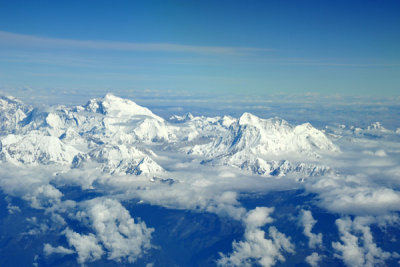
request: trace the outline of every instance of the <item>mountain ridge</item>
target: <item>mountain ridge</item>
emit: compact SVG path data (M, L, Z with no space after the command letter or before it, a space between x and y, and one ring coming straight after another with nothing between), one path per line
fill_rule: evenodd
M309 176L321 175L332 170L328 167L313 163L324 153L339 153L340 149L321 131L306 123L295 126L280 118L263 119L247 112L243 113L238 119L229 116L213 117L194 116L190 113L183 116L173 116L167 121L145 108L128 99L124 99L108 93L102 98L90 99L84 106L67 107L62 105L43 109L30 108L21 101L11 98L0 97L2 110L0 120L9 121L8 130L2 130L0 137L0 160L23 164L59 164L79 169L89 165L84 162L93 162L104 173L123 175L159 175L166 172L164 167L157 163L157 154L151 149L177 149L177 151L187 151L187 157L200 157L202 165L228 165L257 175L268 176L284 176L290 173ZM307 158L307 162L293 160L294 156ZM143 153L138 147L144 147L147 152Z

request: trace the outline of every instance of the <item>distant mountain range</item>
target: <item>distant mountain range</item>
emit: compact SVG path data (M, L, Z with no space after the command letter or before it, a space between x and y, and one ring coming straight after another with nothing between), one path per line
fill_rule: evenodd
M96 168L107 174L146 175L150 177L168 175L164 167L158 163L158 156L154 150L168 150L199 159L201 164L229 166L262 176L283 176L294 172L305 177L322 175L328 172L335 173L332 168L321 163L321 158L328 154L339 154L340 150L325 132L317 129L308 123L294 126L279 118L263 119L249 113L244 113L239 119L228 116L218 117L196 117L189 113L183 116L173 116L168 120L163 119L144 107L138 105L130 100L108 94L104 97L89 100L86 105L73 107L59 106L44 108L33 108L12 97L0 96L0 160L14 164L37 165L57 164L71 169L78 168ZM358 134L376 134L388 132L378 122L365 129L351 129ZM329 134L334 136L332 129Z

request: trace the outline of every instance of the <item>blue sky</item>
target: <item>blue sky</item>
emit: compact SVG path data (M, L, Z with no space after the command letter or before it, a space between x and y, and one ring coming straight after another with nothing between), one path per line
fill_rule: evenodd
M326 94L338 94L399 95L400 87L400 1L4 1L0 0L0 87L13 88L27 87L84 90L133 90L186 91L201 95L214 92L229 93L275 94L279 93L300 94L311 92Z

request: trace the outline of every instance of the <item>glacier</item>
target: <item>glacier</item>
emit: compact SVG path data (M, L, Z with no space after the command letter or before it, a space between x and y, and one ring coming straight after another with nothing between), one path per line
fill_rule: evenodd
M109 93L103 97L89 100L86 104L75 106L30 106L12 96L0 96L0 184L4 213L0 222L9 234L0 239L0 254L3 255L21 241L19 234L6 225L9 219L24 218L19 228L29 228L24 235L35 239L31 246L30 258L19 262L43 266L80 264L84 265L165 266L281 266L319 262L320 266L371 266L386 264L394 267L400 258L398 247L400 238L400 139L399 130L391 130L376 122L365 128L339 124L331 124L319 129L308 123L293 125L281 118L262 118L247 112L236 118L228 115L210 117L187 114L164 118L128 99L121 98ZM179 251L191 252L195 256L178 259ZM347 250L357 250L359 261L353 261ZM311 242L306 239L318 236L319 246L307 246ZM10 266L17 266L18 259L1 262Z

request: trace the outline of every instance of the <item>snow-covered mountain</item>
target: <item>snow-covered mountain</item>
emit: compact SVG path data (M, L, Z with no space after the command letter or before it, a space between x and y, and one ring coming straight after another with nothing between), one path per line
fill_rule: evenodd
M210 144L195 146L191 153L203 155L209 157L214 157L228 154L232 155L243 152L247 154L264 155L275 155L292 153L303 154L310 156L317 156L319 152L337 152L339 149L328 139L324 133L313 127L308 123L293 127L285 121L277 118L269 119L262 119L249 113L244 113L238 120L229 127L225 135L219 138Z
M27 113L32 109L27 106L21 101L13 97L9 96L0 96L0 135L8 133L13 132L19 127L19 123L27 117Z
M25 164L61 164L63 165L70 164L73 158L79 151L73 147L62 142L59 138L49 135L44 135L36 130L24 135L18 135L10 134L0 139L0 157L2 160L11 162L16 164L20 163Z
M114 146L106 145L100 145L88 153L89 157L95 161L101 164L102 171L112 174L132 174L139 175L143 173L148 174L155 175L164 172L163 168L151 159L150 155L143 152L134 147L129 147L125 145Z
M156 163L152 157L158 157L149 149L139 150L134 146L169 139L168 130L163 119L157 116L146 108L142 107L131 101L108 94L103 98L90 100L85 106L67 107L63 106L51 107L44 109L29 109L20 101L13 98L1 97L1 110L2 129L0 137L0 159L11 163L32 165L43 164L56 164L70 166L74 168L82 167L85 162L99 163L101 171L113 174L147 174L152 175L162 173L164 169Z
M292 126L284 120L276 118L263 119L246 112L238 119L229 116L217 117L196 117L189 113L184 116L173 116L167 121L130 100L108 94L104 97L89 100L86 105L72 107L60 106L37 109L33 109L25 105L21 101L8 97L2 97L0 103L1 113L0 160L17 164L57 164L74 168L86 168L95 166L103 172L113 174L139 175L144 174L150 176L165 173L164 168L157 161L159 157L153 150L174 151L185 157L198 157L203 165L229 165L258 175L271 176L283 176L290 173L306 176L320 175L332 171L329 167L321 165L317 160L326 154L339 152L339 148L322 132L308 123L296 126Z
M132 101L127 99L123 99L109 93L102 98L95 99L89 100L87 104L84 107L86 111L90 112L99 113L105 115L109 117L126 118L136 117L140 116L149 117L163 122L162 118L154 114L148 109L144 107L138 105Z
M326 134L336 138L345 136L353 138L360 138L364 139L365 138L371 140L376 140L384 138L393 140L394 141L400 141L400 128L394 130L386 129L381 123L377 121L372 123L364 128L351 125L346 125L340 124L327 126L324 130Z
M339 149L323 132L318 130L308 123L296 126L292 126L284 120L276 118L268 119L262 119L249 113L244 113L240 118L233 122L231 122L224 133L209 143L200 145L195 145L189 152L189 154L201 155L206 158L203 162L205 164L214 164L231 165L242 169L249 170L256 174L266 175L281 176L291 172L296 172L305 175L319 175L331 170L327 167L313 164L307 164L303 162L299 162L299 158L307 158L307 161L314 160L320 157L325 153L338 153ZM286 159L296 160L292 162Z

